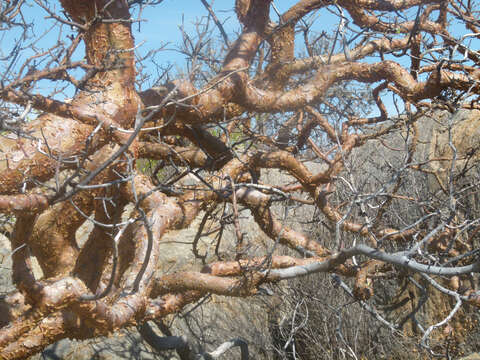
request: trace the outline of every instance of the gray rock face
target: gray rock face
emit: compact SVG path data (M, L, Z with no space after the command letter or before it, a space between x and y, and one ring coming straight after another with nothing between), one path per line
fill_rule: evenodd
M465 357L463 357L457 360L480 360L480 353L474 353L472 354L471 354Z
M11 254L11 248L9 239L4 235L0 233L0 295L8 292L13 290L14 286L12 285L11 270L12 265Z

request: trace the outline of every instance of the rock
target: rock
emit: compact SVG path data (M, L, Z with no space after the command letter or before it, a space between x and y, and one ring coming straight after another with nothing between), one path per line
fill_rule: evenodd
M457 360L480 360L480 353L473 353L465 357L460 358Z
M442 113L438 116L432 136L429 158L431 167L437 174L436 179L442 189L445 189L448 183L450 171L452 167L452 159L456 156L454 167L454 175L458 175L462 172L468 172L470 168L480 159L480 144L478 140L480 136L480 111L476 110L460 110L454 114Z
M11 291L15 288L12 283L11 272L12 263L11 254L11 249L10 242L8 238L2 234L0 234L0 295Z

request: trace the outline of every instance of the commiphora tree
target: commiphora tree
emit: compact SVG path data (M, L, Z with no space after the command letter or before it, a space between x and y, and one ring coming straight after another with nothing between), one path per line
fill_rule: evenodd
M1 106L0 210L11 227L4 230L11 241L12 277L15 289L1 298L0 354L5 359L24 358L63 338L88 339L173 313L211 293L225 296L250 297L266 284L320 272L333 273L334 282L357 299L378 322L397 332L405 324L388 318L368 300L386 279L403 278L418 288L422 300L409 316L421 333L420 344L433 354L445 350L430 344L432 332L452 320L464 305L480 306L476 285L479 219L476 204L478 187L476 139L480 88L479 53L474 49L480 35L477 4L473 1L412 0L298 1L281 14L276 3L266 0L237 0L234 9L241 30L233 40L207 2L202 0L209 22L222 37L220 45L206 28L199 26L197 38L184 33L184 52L189 58L188 72L174 80L167 70L150 89L140 91L139 82L147 77L135 55L136 47L132 33L136 13L146 17L145 6L162 6L161 1L93 0L80 1L10 0L0 4L1 38L19 39L2 49ZM202 271L156 272L162 236L173 229L187 228L200 215L200 235L207 219L218 220L217 233L229 222L235 233L234 251L206 264ZM57 43L40 52L41 35L33 36L23 10L34 5L56 23ZM416 318L430 287L441 293L451 308L432 324ZM270 250L259 254L251 236L243 231L238 213L248 209L256 223L271 240ZM287 217L286 210L308 207L317 230L306 234ZM86 221L94 224L85 241L79 240L77 231ZM285 173L278 182L265 181L275 168ZM335 19L333 32L325 24L324 18ZM32 259L39 263L42 274L34 273Z

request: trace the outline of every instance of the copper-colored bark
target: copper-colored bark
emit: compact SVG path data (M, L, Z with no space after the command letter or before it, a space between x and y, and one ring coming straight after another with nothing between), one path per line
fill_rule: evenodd
M478 270L475 249L478 219L473 219L478 188L464 180L479 159L475 121L458 136L457 124L446 124L449 137L440 156L422 153L424 137L411 110L440 106L457 115L458 108L478 108L480 77L478 51L469 49L465 39L478 38L480 26L468 4L435 0L337 0L300 0L280 16L271 18L271 0L235 0L235 11L242 30L221 59L209 59L210 73L194 74L139 92L130 2L121 0L60 0L66 23L80 30L70 47L51 57L44 68L36 70L28 58L15 75L2 78L0 98L8 105L1 109L0 168L0 212L15 221L13 229L1 230L10 236L13 280L17 290L0 299L0 358L23 359L66 337L82 339L110 333L129 325L175 313L208 293L246 297L256 294L261 284L321 271L357 278L353 292L360 301L374 296L373 280L381 270L396 271L396 266L413 272L454 275L451 289L440 289L444 294L479 307L480 302L475 287L463 289L463 274ZM202 272L188 270L169 274L158 273L161 240L168 231L190 227L201 212L206 212L195 245L207 221L223 205L223 212L214 231L223 232L225 223L234 223L238 252L204 266ZM327 32L313 36L307 20L316 10L321 18L325 7L341 15L333 43L319 44ZM73 99L62 101L36 92L35 84L44 81L68 81L76 87ZM266 252L253 255L248 252L260 248L253 235L243 233L240 211L246 209L268 240ZM442 188L431 190L436 201L421 200L421 190L405 188L425 181L409 178L412 172L434 175ZM383 150L404 155L379 161L370 155L357 164L356 160L377 139ZM386 91L401 99L408 114L391 120L392 106L384 102ZM0 7L0 18L13 26L20 11L18 1L11 7ZM288 218L297 205L310 206L308 219L300 219L292 226ZM473 33L460 38L448 28L453 17ZM13 112L13 106L42 112L26 119ZM72 61L80 40L86 45L80 61ZM348 91L363 84L373 87L349 98ZM148 159L157 169L151 174L142 168L140 159ZM306 56L298 56L299 32L304 35ZM94 227L79 238L77 232L85 221ZM300 256L279 256L283 245ZM83 80L73 79L74 69L87 71ZM31 256L37 259L44 277L34 271ZM300 222L313 222L310 233L301 230ZM378 113L355 108L366 104L377 107ZM370 160L376 167L370 174L362 174ZM366 243L376 248L363 252ZM412 214L403 214L403 203ZM206 60L196 52L192 58Z

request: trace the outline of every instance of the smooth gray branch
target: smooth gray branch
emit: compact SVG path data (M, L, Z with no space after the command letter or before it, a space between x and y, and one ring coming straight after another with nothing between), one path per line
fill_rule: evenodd
M395 253L391 254L370 247L366 245L362 244L343 250L335 254L330 258L324 261L282 269L276 269L265 271L266 276L281 280L294 278L314 273L331 271L338 265L344 263L347 259L357 255L362 255L394 265L408 269L415 272L433 275L449 276L453 276L471 273L480 271L480 262L477 261L469 265L457 267L446 267L422 264L404 255L404 253Z

